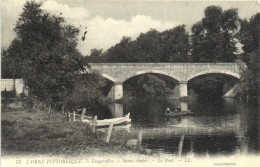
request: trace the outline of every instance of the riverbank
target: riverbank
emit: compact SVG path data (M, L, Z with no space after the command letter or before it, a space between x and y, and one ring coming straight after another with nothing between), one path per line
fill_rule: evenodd
M134 150L126 146L126 144L122 141L113 140L108 144L103 140L106 136L106 133L98 132L93 133L92 129L88 125L77 122L69 122L65 115L57 113L50 115L44 111L30 111L21 110L19 111L13 111L3 112L1 116L2 136L2 156L25 155L33 155L37 154L46 155L68 155L72 156L83 155L97 155L122 154L134 152Z

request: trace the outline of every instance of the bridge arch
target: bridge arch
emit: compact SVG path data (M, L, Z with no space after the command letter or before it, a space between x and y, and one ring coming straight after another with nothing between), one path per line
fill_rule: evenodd
M114 78L104 73L100 73L101 76L115 83L118 81Z
M173 79L178 81L178 83L181 79L177 76L178 75L174 76L164 71L158 70L142 70L140 71L134 72L134 73L127 76L126 76L122 82L124 82L129 79L136 76L144 74L161 74L169 77Z
M210 70L204 70L206 71L202 71L194 74L187 77L187 81L188 81L196 77L207 74L223 74L235 77L235 78L240 79L240 75L237 73L231 71L221 70L212 70L208 71Z
M146 74L151 73L164 75L174 79L179 82L180 90L180 97L188 97L187 91L187 87L188 81L196 77L207 74L222 74L234 77L235 78L240 79L240 73L239 75L240 68L240 64L236 63L89 63L93 70L97 70L101 75L114 83L108 95L110 97L113 99L119 99L123 97L123 85L125 81L131 78L142 74Z

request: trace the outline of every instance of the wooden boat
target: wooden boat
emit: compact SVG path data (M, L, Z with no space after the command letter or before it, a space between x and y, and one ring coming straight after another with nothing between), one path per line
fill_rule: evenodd
M166 113L166 116L179 116L191 114L193 113L189 110L184 110L180 112L174 112Z
M100 127L105 126L109 126L111 124L115 125L113 126L122 124L126 123L130 123L131 121L132 120L128 117L130 117L130 113L129 112L126 116L117 118L108 119L100 120L96 120L84 119L80 122L86 123L92 126L96 126Z

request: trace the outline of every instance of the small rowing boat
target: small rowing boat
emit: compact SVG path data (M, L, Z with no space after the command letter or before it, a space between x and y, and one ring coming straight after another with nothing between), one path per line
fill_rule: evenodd
M122 117L109 119L99 120L95 120L95 117L94 120L86 119L84 119L80 122L86 123L92 126L94 126L92 125L100 127L105 126L110 126L108 125L113 124L115 127L115 125L119 125L127 123L130 123L131 121L132 120L128 117L130 117L130 113L129 112L126 116Z
M191 114L193 113L189 110L183 110L180 112L174 112L166 113L166 116L179 116Z

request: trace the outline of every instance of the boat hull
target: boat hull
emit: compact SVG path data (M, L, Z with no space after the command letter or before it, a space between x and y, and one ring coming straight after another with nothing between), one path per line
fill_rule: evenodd
M96 126L109 126L111 124L115 125L119 125L125 123L130 123L131 121L131 119L127 118L129 119L123 118L118 118L120 119L115 118L114 119L110 119L98 120L96 122ZM94 126L94 124L92 120L83 120L82 122L86 123L92 126L93 124Z
M192 114L193 113L189 110L185 110L185 111L178 112L174 112L166 113L166 116L179 116Z
M131 122L131 119L129 117L130 113L128 114L124 117L116 118L108 119L100 120L96 120L96 122L95 122L92 120L85 119L81 121L85 123L86 123L92 126L94 125L97 126L109 126L110 124L117 125L126 124Z

